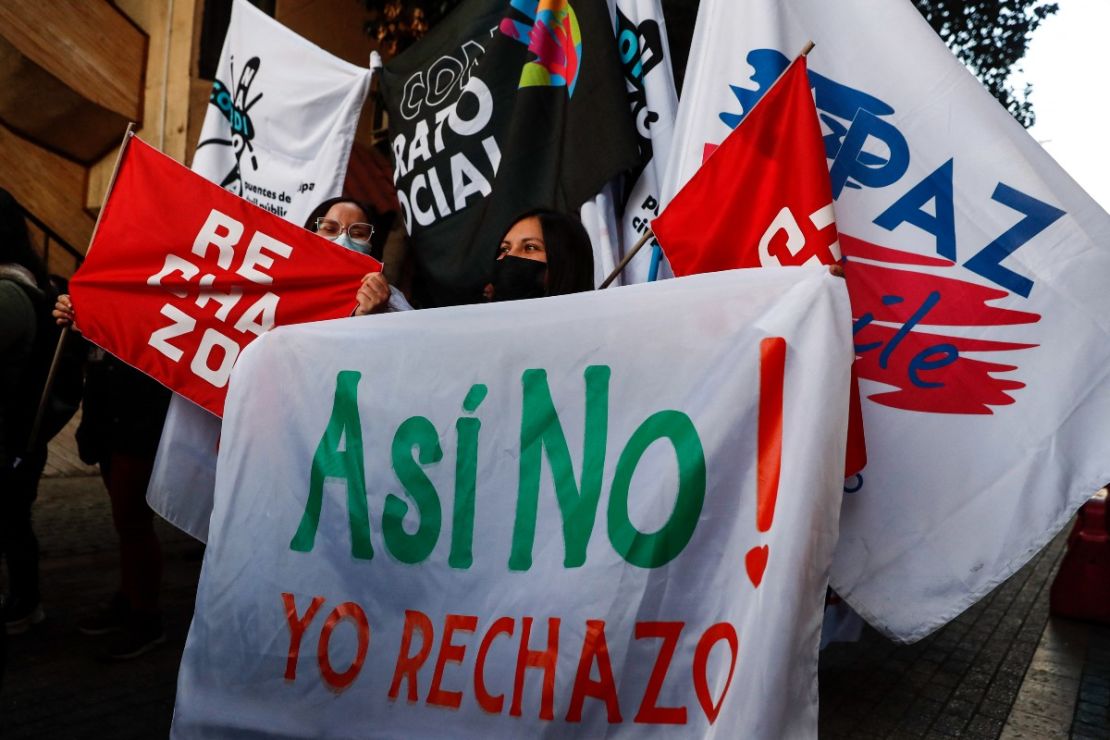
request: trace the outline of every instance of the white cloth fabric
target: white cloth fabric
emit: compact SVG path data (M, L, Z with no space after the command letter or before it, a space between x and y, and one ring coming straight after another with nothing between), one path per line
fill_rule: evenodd
M388 311L392 312L413 310L413 308L401 291L394 286L390 285L390 297L388 303Z
M247 347L231 378L211 534L180 672L172 735L176 738L272 736L402 738L582 737L743 738L815 737L817 726L817 653L828 568L837 532L851 353L846 286L822 267L736 271L545 299L420 311L278 328ZM776 439L758 432L781 419L781 470L768 529L759 531L759 458ZM648 691L668 630L675 634L656 689ZM783 347L784 365L761 359L766 344ZM473 516L465 515L469 481L474 481ZM422 654L409 675L397 660ZM574 712L576 684L582 691L580 717Z
M908 0L758 0L702 0L664 192L671 197L809 39L817 43L807 60L828 153L837 222L854 309L868 464L845 498L840 542L831 584L868 622L899 641L917 640L957 615L1026 563L1110 476L1110 290L1110 218L994 100L948 50Z
M651 154L628 193L623 194L625 204L620 218L612 183L606 186L600 194L582 206L580 215L594 246L595 266L595 283L599 285L649 228L650 219L658 215L661 182L670 151L677 101L669 44L660 0L607 0L617 39L618 48L633 108L638 134L650 149ZM648 280L652 251L650 242L631 260L617 279L614 285L627 285ZM665 259L660 264L658 279L673 277Z

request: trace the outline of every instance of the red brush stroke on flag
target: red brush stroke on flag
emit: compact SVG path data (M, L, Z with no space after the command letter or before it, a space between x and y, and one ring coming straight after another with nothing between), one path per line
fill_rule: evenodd
M915 412L973 414L992 414L991 407L1015 403L1009 392L1025 387L1023 382L995 376L1018 369L1015 365L968 357L968 353L997 352L1029 349L1038 345L979 337L982 328L1037 323L1041 315L987 304L1010 296L1005 291L945 276L859 260L866 259L911 266L956 267L949 261L914 255L845 236L840 240L847 260L845 270L855 323L856 368L861 378L880 382L896 389L869 395L869 399L886 406ZM922 331L922 327L964 327L972 330L949 334Z

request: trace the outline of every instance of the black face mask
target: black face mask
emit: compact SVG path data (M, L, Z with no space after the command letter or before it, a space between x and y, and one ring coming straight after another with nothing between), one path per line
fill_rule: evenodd
M547 263L534 260L506 255L495 262L492 277L493 294L492 301L497 302L542 297L547 293L544 284L547 272Z

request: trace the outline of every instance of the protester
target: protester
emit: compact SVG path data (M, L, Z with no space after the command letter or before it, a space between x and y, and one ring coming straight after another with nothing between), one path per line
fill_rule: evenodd
M32 442L30 438L43 379L36 358L36 339L42 340L43 318L48 316L47 296L49 288L45 267L32 249L21 209L9 193L0 189L0 519L0 553L7 562L9 593L4 601L5 634L19 634L45 619L39 595L38 544L32 525L32 505L37 495L38 483L47 458L45 435Z
M344 247L379 259L382 251L372 240L374 233L370 208L353 198L337 197L323 201L308 216L304 227ZM398 289L390 285L382 273L373 271L363 277L356 295L357 305L352 315L364 315L372 313L409 310L413 308Z
M146 501L146 492L170 396L168 389L96 347L89 353L82 421L77 433L79 455L87 464L98 464L110 498L114 526L119 539L120 567L120 589L100 611L77 625L80 632L89 635L116 633L106 649L109 658L120 660L138 657L165 640L158 601L162 574L161 547L153 526L153 513ZM68 294L59 296L53 314L59 325L68 326L74 322L75 310Z
M488 300L504 301L566 294L593 290L593 252L587 231L577 219L558 212L546 210L533 210L516 219L501 241L490 284L486 286L485 295Z

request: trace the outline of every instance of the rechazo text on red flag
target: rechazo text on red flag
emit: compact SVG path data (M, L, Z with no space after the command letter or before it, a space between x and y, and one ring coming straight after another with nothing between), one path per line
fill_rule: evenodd
M70 284L79 328L86 338L213 413L221 416L230 371L243 347L274 326L343 317L350 313L361 276L382 269L377 260L335 245L252 204L210 182L134 137L125 146L116 180L104 208L88 257Z
M745 267L800 265L810 263L831 264L839 259L832 193L817 112L811 95L804 56L797 59L761 101L719 147L706 146L703 165L651 225L677 276Z

